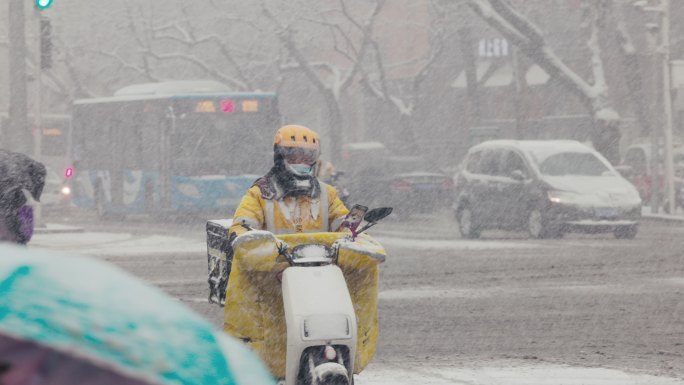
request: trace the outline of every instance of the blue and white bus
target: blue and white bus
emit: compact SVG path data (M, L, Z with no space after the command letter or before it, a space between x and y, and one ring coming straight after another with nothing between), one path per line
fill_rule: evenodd
M181 212L208 210L229 214L238 204L243 195L257 177L269 169L272 163L272 136L281 123L275 93L256 93L232 92L223 84L211 81L177 81L134 85L123 88L110 97L75 100L73 105L72 152L74 172L73 185L73 202L78 207L95 209L99 215L136 213Z

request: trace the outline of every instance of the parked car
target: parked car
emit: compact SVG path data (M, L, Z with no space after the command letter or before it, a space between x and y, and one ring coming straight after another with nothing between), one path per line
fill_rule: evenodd
M593 233L613 232L616 238L634 238L638 230L638 224L641 214L641 200L637 191L632 184L621 176L604 157L590 147L576 141L516 141L498 140L484 142L471 148L468 152L455 179L455 202L453 206L461 234L468 238L478 238L482 230L493 228L516 230L524 229L534 238L555 238L572 231Z
M397 215L405 217L420 213L433 213L451 206L451 201L453 181L451 176L441 171L419 156L392 156L387 159L385 176L378 180L383 188L378 197L382 203L395 208Z
M632 182L639 192L641 199L645 202L649 202L651 198L652 184L652 155L651 157L652 150L650 142L640 142L632 145L627 148L620 167L626 178ZM662 162L662 153L663 151L662 146L659 150L661 157L658 167L658 189L660 196L659 202L663 203L664 187L664 168ZM675 165L684 162L684 146L678 145L673 148L673 159Z
M451 188L453 183L450 175L440 171L438 167L431 165L423 156L401 156L393 155L381 142L358 142L343 145L343 158L340 163L345 175L353 202L371 206L385 205L394 207L396 215L403 217L416 213L431 213L443 208L450 207L452 193Z

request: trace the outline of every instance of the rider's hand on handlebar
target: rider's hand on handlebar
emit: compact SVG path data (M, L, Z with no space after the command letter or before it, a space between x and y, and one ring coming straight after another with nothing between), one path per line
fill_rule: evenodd
M276 262L278 263L287 262L287 259L286 255L289 251L288 250L288 245L283 241L279 239L276 239L276 248L278 252L278 257L277 255Z

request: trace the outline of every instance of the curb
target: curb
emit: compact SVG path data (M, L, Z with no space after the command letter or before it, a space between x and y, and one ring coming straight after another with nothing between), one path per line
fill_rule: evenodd
M81 227L60 225L52 224L46 224L45 227L40 227L36 226L34 229L34 234L55 234L76 233L80 233L85 232L85 229Z
M649 209L647 212L641 212L641 220L644 221L657 222L666 223L670 223L674 224L679 223L684 224L684 215L657 214L652 214Z
M641 221L646 221L659 222L675 224L680 224L684 225L684 216L679 216L660 214L645 214L641 216Z

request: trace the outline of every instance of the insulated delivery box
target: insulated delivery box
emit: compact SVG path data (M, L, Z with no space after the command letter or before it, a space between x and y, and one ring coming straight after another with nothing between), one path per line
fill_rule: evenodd
M208 277L209 291L208 303L214 303L224 307L228 279L231 269L233 253L231 244L232 240L228 235L228 231L232 223L232 219L221 219L217 220L210 220L206 222L207 242Z

